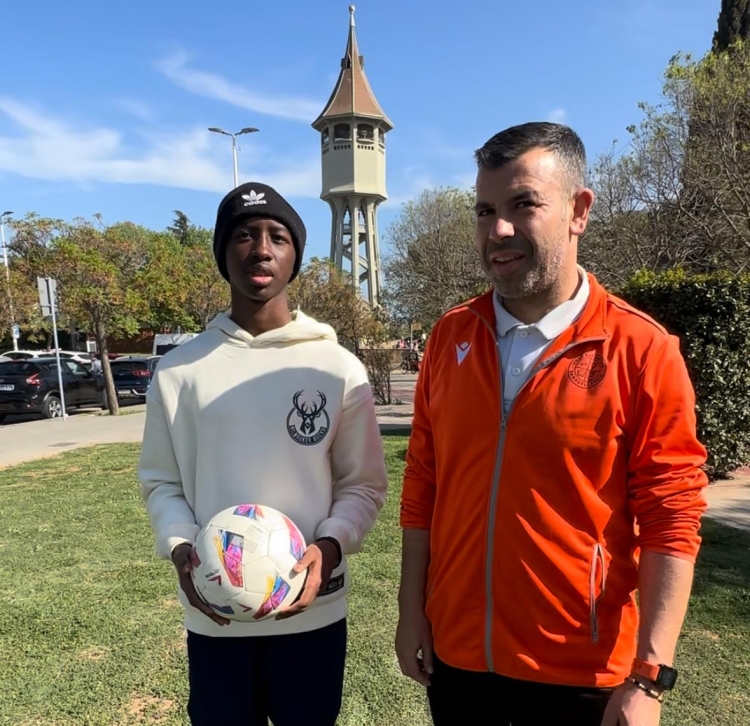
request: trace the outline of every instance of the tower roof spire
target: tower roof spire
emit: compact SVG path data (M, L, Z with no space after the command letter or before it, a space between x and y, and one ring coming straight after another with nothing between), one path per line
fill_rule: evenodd
M394 128L392 123L384 113L373 93L364 71L364 58L359 52L356 35L354 18L355 6L350 4L349 9L350 17L348 39L345 54L341 62L341 69L337 83L323 111L311 126L315 128L332 118L344 116L363 116L379 120L390 129Z

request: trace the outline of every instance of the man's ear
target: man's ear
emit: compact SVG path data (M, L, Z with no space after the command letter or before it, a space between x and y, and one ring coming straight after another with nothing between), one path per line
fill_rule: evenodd
M593 205L595 198L594 192L588 188L581 188L575 195L573 199L573 213L570 225L570 234L579 238L584 232L588 223L590 211Z

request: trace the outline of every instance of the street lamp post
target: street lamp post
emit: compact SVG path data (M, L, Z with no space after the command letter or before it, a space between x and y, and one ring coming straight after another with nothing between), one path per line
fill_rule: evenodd
M233 158L234 184L235 188L239 186L238 163L237 154L236 137L245 134L247 134L260 131L259 129L252 127L247 127L236 133L230 133L218 127L211 127L207 129L211 132L217 133L228 136L232 138L232 152Z
M5 268L7 291L9 306L11 329L11 335L14 351L18 351L18 341L15 332L15 321L12 294L10 282L10 277L6 243L4 231L4 223L6 218L13 214L12 210L0 214L0 240L3 250L3 256Z

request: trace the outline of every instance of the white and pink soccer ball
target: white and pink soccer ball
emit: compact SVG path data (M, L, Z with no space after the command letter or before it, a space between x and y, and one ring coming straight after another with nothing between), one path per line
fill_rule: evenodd
M249 622L269 619L296 600L304 585L306 573L295 573L292 569L307 549L304 537L296 525L282 513L270 507L254 504L243 504L217 513L200 532L191 553L193 582L200 597L218 614L231 620Z

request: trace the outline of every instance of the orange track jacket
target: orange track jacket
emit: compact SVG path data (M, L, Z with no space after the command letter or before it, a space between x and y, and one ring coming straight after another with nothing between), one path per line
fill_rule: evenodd
M402 528L430 529L430 557L425 610L432 627L436 655L453 667L545 683L603 687L619 685L629 673L635 653L638 617L635 599L639 548L694 560L699 549L706 451L696 438L695 397L676 338L644 314L611 295L590 275L591 295L581 317L546 350L514 402L506 420L502 415L501 369L491 292L447 313L432 331L418 381L401 506Z

